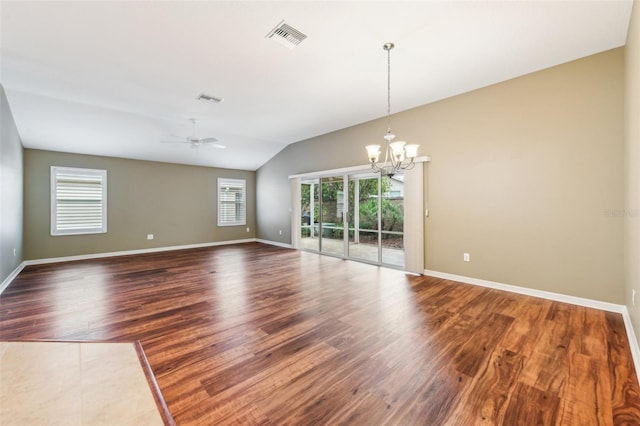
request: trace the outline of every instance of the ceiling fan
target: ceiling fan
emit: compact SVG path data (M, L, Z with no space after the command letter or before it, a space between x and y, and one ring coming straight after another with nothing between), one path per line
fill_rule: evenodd
M226 148L225 144L218 143L218 139L211 137L203 138L199 138L196 134L196 125L199 120L192 118L188 121L191 121L193 125L193 132L191 136L181 137L183 136L175 136L178 138L183 140L167 141L161 141L161 143L176 143L189 144L193 148L198 148L201 146L209 146L222 149Z

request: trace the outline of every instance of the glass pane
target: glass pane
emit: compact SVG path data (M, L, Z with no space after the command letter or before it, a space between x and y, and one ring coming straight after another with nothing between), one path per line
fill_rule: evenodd
M329 253L342 256L344 252L343 217L344 208L343 199L344 182L342 176L336 177L327 177L321 179L321 212L319 232L321 237L321 251L325 253Z
M319 183L318 179L301 180L301 211L302 213L300 235L300 248L319 251L319 223L318 219L319 215Z
M366 173L349 176L349 192L348 196L349 204L349 257L362 259L379 264L379 247L378 214L379 203L378 190L379 181L378 174Z
M404 222L404 175L397 174L392 177L386 176L382 178L381 225L382 263L397 266L404 266L404 249L403 244Z

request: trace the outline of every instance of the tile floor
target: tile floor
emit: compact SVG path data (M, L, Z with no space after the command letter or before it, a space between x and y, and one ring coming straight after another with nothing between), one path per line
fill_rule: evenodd
M163 421L146 378L134 345L130 343L23 342L0 342L0 426L17 425L21 426L34 425L163 425Z

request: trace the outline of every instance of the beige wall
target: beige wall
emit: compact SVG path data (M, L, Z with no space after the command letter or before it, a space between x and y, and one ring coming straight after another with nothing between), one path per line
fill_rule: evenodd
M434 157L430 169L429 203L432 214L427 229L426 264L429 269L576 296L618 303L622 303L622 221L617 212L623 207L623 103L623 49L616 49L431 105L423 112L428 118L426 151ZM405 121L419 120L420 111L415 110L406 116ZM472 262L462 262L462 252L471 252Z
M640 341L640 2L634 1L631 23L625 49L625 121L626 197L626 206L624 218L625 228L625 299L637 337ZM632 289L637 292L635 307L631 299Z
M399 138L420 144L420 154L432 156L432 162L427 166L425 196L430 212L425 233L425 263L426 269L616 303L623 303L623 221L618 212L624 208L623 187L623 88L624 54L619 48L394 115L392 128ZM381 140L385 127L383 120L376 120L289 146L257 171L258 238L289 243L289 193L285 191L288 175L362 164L366 162L364 145ZM471 263L462 262L463 251L471 253Z
M23 147L3 88L0 84L0 217L0 284L21 264L23 258L23 251L22 247L23 231Z
M255 172L182 165L26 149L25 154L24 237L25 259L36 259L140 249L236 240L255 237ZM106 169L108 176L108 232L104 234L61 236L50 236L50 166L61 166ZM247 226L217 227L217 177L246 179L247 189ZM146 240L146 234L154 234L154 240ZM246 232L246 227L250 227L250 232Z

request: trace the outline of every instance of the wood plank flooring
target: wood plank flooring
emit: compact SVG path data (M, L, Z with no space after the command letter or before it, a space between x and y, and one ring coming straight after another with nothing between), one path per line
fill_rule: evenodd
M172 415L178 425L268 424L531 425L640 425L640 392L621 315L427 277L408 276L399 271L255 243L26 267L0 298L0 340L26 339L140 341Z

